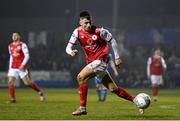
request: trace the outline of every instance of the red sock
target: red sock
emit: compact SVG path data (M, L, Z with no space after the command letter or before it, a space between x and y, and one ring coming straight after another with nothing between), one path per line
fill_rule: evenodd
M157 96L158 92L158 87L157 86L153 86L152 89L152 94L154 97Z
M120 87L118 87L117 91L115 93L120 97L133 102L134 96L133 96L130 94L124 89Z
M87 83L81 83L83 84L79 84L79 90L80 102L80 106L85 107L86 107L86 103L87 99L88 88Z
M15 89L14 84L10 84L12 85L9 85L9 96L13 99L15 99Z
M37 84L33 82L33 83L30 84L30 87L34 90L38 92L42 91L41 90L37 85Z

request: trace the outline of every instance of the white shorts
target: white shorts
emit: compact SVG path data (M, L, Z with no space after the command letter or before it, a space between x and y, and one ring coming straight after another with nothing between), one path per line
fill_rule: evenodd
M152 84L161 85L163 84L163 80L162 75L151 75L151 82Z
M93 69L93 70L96 74L96 76L99 80L103 80L101 79L105 76L104 75L108 73L107 66L108 64L105 62L101 60L94 60L94 61L88 64L87 67Z
M16 78L17 80L19 76L21 79L27 75L28 74L28 70L27 69L24 71L17 69L9 69L8 74L8 76L11 76Z

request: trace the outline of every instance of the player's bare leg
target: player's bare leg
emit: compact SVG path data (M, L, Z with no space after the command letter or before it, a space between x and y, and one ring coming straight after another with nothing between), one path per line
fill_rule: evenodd
M16 78L11 76L8 77L8 82L9 92L10 100L7 101L7 103L16 103L15 90L14 82Z
M85 115L87 114L86 109L87 95L88 91L87 80L88 80L93 77L95 76L95 74L93 70L86 66L87 67L84 67L78 75L77 78L77 80L79 84L79 90L78 94L79 92L80 102L80 107L73 112L72 111L72 115L76 116Z
M103 76L102 82L104 85L105 86L110 90L110 92L114 93L118 96L126 100L128 100L134 103L134 99L135 97L127 92L126 90L122 88L117 86L114 82L112 78L108 72L104 77ZM139 114L143 114L144 113L144 109L138 109Z
M43 90L39 88L36 84L37 83L32 82L30 79L28 75L26 75L26 76L22 78L23 81L25 85L29 86L34 90L37 92L38 92L39 97L41 102L45 101L45 96Z

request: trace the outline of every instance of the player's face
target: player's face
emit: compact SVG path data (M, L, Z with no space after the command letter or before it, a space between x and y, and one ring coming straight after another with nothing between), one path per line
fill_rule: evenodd
M18 41L20 39L20 35L17 33L13 33L12 36L12 40L14 41Z
M159 49L155 51L155 55L160 56L161 55L161 51Z
M84 30L88 32L91 31L91 20L85 19L87 18L81 18L79 24L80 22L80 24Z

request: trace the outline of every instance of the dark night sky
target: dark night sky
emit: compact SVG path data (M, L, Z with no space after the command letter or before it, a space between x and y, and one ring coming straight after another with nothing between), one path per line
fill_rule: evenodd
M67 11L70 10L69 15L75 15L75 13L85 9L85 10L89 10L99 16L107 16L112 15L112 0L1 0L0 7L0 16L1 18L22 17L59 17L64 16ZM180 0L118 0L118 4L119 9L118 14L121 16L151 16L151 15L155 16L160 15L180 15Z

